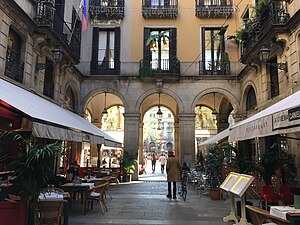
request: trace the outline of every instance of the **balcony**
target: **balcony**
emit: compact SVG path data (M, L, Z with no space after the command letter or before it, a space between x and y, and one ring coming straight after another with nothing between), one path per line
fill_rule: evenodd
M224 62L216 61L204 61L206 62L200 61L199 64L199 75L230 75L230 62L228 61Z
M175 78L175 79L179 78L180 74L180 62L178 59L174 59L170 60L168 59L154 60L146 60L144 59L139 61L139 76L142 78L157 78L159 77L164 79L165 78Z
M199 18L227 18L231 16L233 12L233 9L232 0L196 0L196 16Z
M120 73L120 62L118 61L91 61L91 75L119 75Z
M178 15L178 0L143 0L142 5L142 14L145 19L176 19Z
M5 71L5 75L18 82L21 83L23 82L24 64L24 63L19 61L16 57L12 57L14 56L10 54L7 54L6 57Z
M244 29L240 30L241 40L241 61L244 63L252 62L258 59L258 54L260 49L262 45L266 44L271 43L276 35L281 33L285 33L289 27L285 26L290 19L290 15L287 11L287 4L285 0L272 0L267 4L262 6L260 10L256 12L257 16L254 20L249 20L253 22L247 23Z
M124 0L90 0L89 3L89 11L90 19L93 20L106 20L119 19L123 19L125 14L124 11Z
M77 61L79 61L80 55L80 45L81 33L80 28L74 27L72 30L69 26L64 20L61 15L55 12L54 0L40 0L37 2L36 15L34 20L40 28L40 32L47 33L47 30L44 31L43 28L50 28L59 39L65 44L69 47L71 53L75 57Z

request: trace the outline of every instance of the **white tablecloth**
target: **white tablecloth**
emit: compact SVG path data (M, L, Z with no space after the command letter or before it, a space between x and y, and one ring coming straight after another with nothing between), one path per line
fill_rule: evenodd
M286 216L286 214L291 212L294 213L300 213L300 209L295 209L294 207L286 206L271 206L270 209L270 213L271 215L279 217L283 219L287 219Z
M80 186L88 186L89 188L90 189L94 187L94 183L83 183L79 184L73 183L65 183L65 184L61 186L65 187Z

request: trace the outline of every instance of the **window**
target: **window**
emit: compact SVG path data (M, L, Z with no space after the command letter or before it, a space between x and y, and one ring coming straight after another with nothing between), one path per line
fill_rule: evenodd
M92 74L114 74L119 73L119 69L120 65L119 61L120 55L120 28L110 29L104 29L94 28L93 38L92 63Z
M247 94L246 105L246 111L254 109L256 106L257 105L255 92L253 87L250 87Z
M54 81L53 66L53 62L51 60L47 59L46 60L45 74L44 81L44 87L43 94L46 96L50 98L53 98L54 96Z
M221 0L204 0L204 4L205 6L216 5L221 5Z
M21 37L17 32L10 28L8 36L8 43L6 55L5 75L21 83L22 83L23 79L24 64L21 60L21 49L22 41Z
M176 59L176 28L166 29L155 29L145 28L144 31L145 42L144 43L144 62L149 63L150 69L157 70L164 70L166 71L171 70L174 62L172 61ZM156 41L151 43L147 47L146 44L147 41L150 36L155 37Z
M208 28L204 27L202 30L202 57L205 74L226 74L227 66L226 62L227 56L225 53L225 44L224 35L219 35L220 29L221 28Z
M75 112L76 109L75 104L75 98L74 93L71 87L69 85L68 87L65 94L65 107L70 110Z
M277 59L275 58L270 60L270 63L267 68L269 72L270 78L270 92L271 98L273 98L279 95L279 84L278 73L278 69L272 65L277 64Z

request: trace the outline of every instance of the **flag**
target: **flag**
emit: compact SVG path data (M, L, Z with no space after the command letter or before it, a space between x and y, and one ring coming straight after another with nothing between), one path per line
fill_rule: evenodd
M82 32L83 32L87 30L87 22L88 24L87 19L87 9L86 0L81 0L82 16Z

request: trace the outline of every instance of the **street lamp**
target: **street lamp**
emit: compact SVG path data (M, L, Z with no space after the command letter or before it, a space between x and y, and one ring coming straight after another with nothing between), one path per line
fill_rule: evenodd
M271 50L264 45L263 45L260 50L259 53L259 57L261 61L266 63L266 65L270 65L273 66L278 69L282 70L286 72L288 72L288 69L287 62L283 63L271 63L267 62L269 63L265 62L269 59Z
M102 116L105 117L107 116L108 112L106 106L106 100L107 94L105 91L105 97L104 102L105 102L104 104L104 108L102 112Z
M156 114L157 114L158 121L161 121L163 117L163 114L160 108L160 91L159 94L159 99L158 110Z
M218 112L216 111L215 106L215 92L213 93L214 99L214 107L212 111L212 117L214 121L217 121Z

